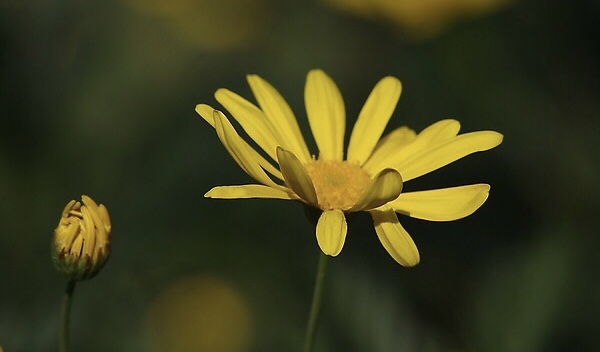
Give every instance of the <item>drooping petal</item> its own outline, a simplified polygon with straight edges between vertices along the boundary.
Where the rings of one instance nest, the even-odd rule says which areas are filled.
[[[401,163],[405,160],[433,145],[438,144],[451,139],[456,136],[460,129],[460,124],[457,120],[447,119],[436,122],[423,130],[416,136],[411,129],[401,134],[402,130],[395,130],[383,139],[378,146],[371,157],[363,167],[371,173],[375,173],[385,168],[392,167]],[[409,180],[404,174],[404,170],[400,170],[405,181]]]
[[[261,109],[270,122],[274,133],[278,138],[279,145],[293,153],[303,162],[309,161],[310,155],[306,143],[301,133],[297,120],[288,104],[276,89],[263,79],[256,75],[248,75],[247,79],[253,93],[254,94]]]
[[[274,173],[278,173],[282,176],[279,172],[239,136],[231,124],[223,114],[219,111],[215,110],[213,115],[215,124],[215,129],[221,141],[230,154],[242,169],[253,178],[265,185],[273,187],[278,187],[268,176],[262,168],[270,168],[269,172]]]
[[[229,199],[257,198],[274,199],[279,199],[292,200],[297,199],[292,196],[282,188],[274,188],[269,186],[253,184],[247,185],[223,186],[214,187],[204,195],[206,198]]]
[[[277,150],[277,154],[282,174],[287,185],[290,189],[306,202],[311,205],[317,207],[318,201],[315,189],[311,179],[304,166],[303,165],[294,154],[279,147]]]
[[[371,154],[395,109],[401,93],[402,88],[401,83],[398,79],[388,76],[379,81],[372,91],[363,107],[353,128],[348,147],[347,160],[353,161],[357,161],[362,165]]]
[[[341,210],[334,209],[332,210],[324,211],[319,218],[316,228],[316,235],[318,244],[324,254],[332,256],[337,256],[341,251],[345,242],[347,231],[347,225],[345,216]]]
[[[386,206],[375,209],[369,211],[373,219],[377,235],[379,239],[384,247],[396,262],[403,266],[410,267],[417,265],[420,260],[419,252],[413,240],[399,222],[396,215],[392,209]]]
[[[377,173],[381,170],[385,169],[386,162],[385,161],[393,155],[397,155],[402,149],[411,143],[416,139],[416,133],[411,129],[405,126],[397,128],[383,137],[378,143],[374,149],[371,155],[363,165],[363,168],[370,173]]]
[[[395,211],[416,218],[433,221],[450,221],[459,219],[468,216],[478,209],[485,201],[488,197],[490,186],[486,184],[476,184],[464,186],[423,191],[402,193],[398,198],[388,204]]]
[[[341,94],[332,79],[320,70],[312,70],[308,73],[305,89],[305,102],[307,114],[312,133],[319,149],[319,158],[326,160],[337,160],[341,161],[343,158],[343,147],[345,128],[345,107]]]
[[[468,155],[476,152],[488,150],[500,144],[503,138],[502,134],[494,131],[479,131],[464,134],[448,139],[443,142],[431,145],[416,152],[408,157],[400,157],[388,166],[400,171],[405,182],[423,175],[449,164]],[[405,152],[410,146],[402,150]]]
[[[372,209],[383,205],[397,198],[402,191],[403,183],[400,173],[392,169],[385,169],[378,174],[373,178],[360,198],[356,203],[349,211],[353,212]]]
[[[273,129],[264,113],[260,109],[250,102],[235,93],[225,89],[220,89],[215,92],[215,97],[220,104],[223,105],[236,120],[248,135],[259,146],[274,160],[276,160],[276,149],[280,138],[274,134]]]
[[[214,120],[213,113],[216,110],[210,106],[206,104],[199,104],[197,105],[196,106],[195,111],[207,122],[214,128],[215,126]]]
[[[254,154],[259,163],[267,172],[281,180],[284,180],[279,170],[274,167],[271,163],[267,161],[250,146],[239,136],[235,130],[233,130],[239,140],[241,144],[245,145],[244,149],[252,150],[250,152]],[[196,112],[215,129],[215,120],[214,116],[217,112],[222,115],[222,113],[205,104],[198,104],[196,107]],[[229,121],[227,120],[229,125],[231,125]],[[237,161],[238,160],[234,158]]]

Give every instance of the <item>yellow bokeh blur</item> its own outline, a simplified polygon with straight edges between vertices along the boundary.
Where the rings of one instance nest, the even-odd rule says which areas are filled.
[[[222,278],[206,275],[199,275],[186,277],[175,281],[163,290],[151,303],[145,316],[144,329],[153,351],[182,352],[241,352],[249,350],[252,338],[252,323],[249,309],[242,294],[232,285]]]
[[[202,50],[211,51],[222,51],[245,46],[253,42],[262,31],[265,23],[265,16],[264,0],[173,0],[169,1],[153,0],[123,0],[136,12],[156,20],[172,31],[173,35],[189,45]]]
[[[515,0],[421,0],[417,1],[411,0],[321,0],[337,9],[374,20],[384,19],[401,27],[417,37],[430,37],[441,32],[453,23],[462,18],[481,15],[498,9]]]

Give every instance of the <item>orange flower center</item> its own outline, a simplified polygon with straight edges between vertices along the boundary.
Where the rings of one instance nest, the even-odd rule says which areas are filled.
[[[320,208],[324,210],[328,210],[337,209],[346,210],[350,208],[356,203],[367,187],[370,181],[370,177],[368,173],[361,168],[358,164],[345,161],[317,160],[312,160],[305,166],[314,186]]]

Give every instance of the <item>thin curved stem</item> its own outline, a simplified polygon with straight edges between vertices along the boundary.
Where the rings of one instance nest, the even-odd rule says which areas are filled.
[[[327,271],[329,260],[329,256],[325,255],[324,253],[320,252],[319,262],[317,270],[316,279],[313,295],[307,327],[303,352],[310,352],[313,350],[316,332],[324,288],[324,280]]]
[[[61,324],[59,340],[59,352],[69,352],[69,340],[70,318],[70,314],[73,294],[76,282],[75,280],[69,280],[67,284],[63,298],[63,303],[61,315]]]

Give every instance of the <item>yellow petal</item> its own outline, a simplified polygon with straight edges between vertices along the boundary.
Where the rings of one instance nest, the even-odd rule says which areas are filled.
[[[303,200],[309,204],[316,207],[318,206],[318,202],[314,186],[310,177],[303,165],[294,154],[281,148],[277,148],[277,154],[281,170],[285,181],[288,187],[298,195]]]
[[[71,256],[72,257],[66,260],[72,263],[78,261],[78,257],[79,258],[85,255],[84,252],[84,248],[86,237],[85,231],[81,231],[78,236],[74,238],[72,244],[68,249]]]
[[[460,129],[460,124],[457,120],[449,119],[445,119],[434,123],[424,129],[418,134],[418,138],[419,142],[423,145],[429,145],[438,143],[451,138],[457,136]]]
[[[248,135],[259,146],[274,160],[276,160],[276,147],[279,145],[278,142],[281,138],[277,138],[274,133],[269,121],[263,112],[253,104],[235,93],[225,89],[220,89],[215,92],[215,97],[220,104],[227,109]]]
[[[199,104],[197,105],[196,106],[195,111],[207,122],[214,128],[215,126],[214,120],[213,113],[216,110],[210,106],[206,104]]]
[[[214,114],[215,128],[221,141],[230,154],[238,164],[245,172],[256,180],[267,186],[278,187],[268,176],[263,169],[270,167],[271,171],[278,171],[241,138],[227,119],[221,112],[215,110]]]
[[[68,218],[69,216],[70,211],[74,208],[77,202],[75,200],[71,200],[65,207],[63,210],[61,218],[61,221]]]
[[[110,217],[106,208],[104,205],[100,204],[99,207],[100,212],[99,212],[103,222],[105,230],[108,234],[108,238],[110,239],[111,225]]]
[[[419,151],[407,158],[403,158],[387,166],[400,171],[405,182],[428,173],[444,166],[475,152],[488,150],[498,145],[502,142],[503,136],[499,133],[492,131],[480,131],[460,135],[440,143],[434,144]]]
[[[89,249],[93,251],[91,255],[91,259],[97,259],[99,255],[100,250],[102,250],[105,244],[108,240],[108,235],[103,218],[102,211],[95,201],[92,200],[89,196],[83,195],[82,200],[87,210],[93,221],[95,229],[95,235],[92,241],[88,239],[85,244]],[[100,244],[96,246],[96,242]]]
[[[82,203],[87,206],[91,210],[96,211],[98,207],[97,203],[90,197],[86,195],[82,195]]]
[[[401,83],[398,79],[388,76],[379,81],[369,96],[360,113],[351,135],[348,148],[347,160],[353,161],[357,161],[362,165],[371,154],[395,109],[401,93],[402,88]]]
[[[383,207],[369,211],[374,221],[375,229],[379,239],[384,247],[392,257],[396,261],[403,266],[410,267],[417,265],[420,260],[418,249],[410,236],[399,222],[396,215],[392,209],[388,207]]]
[[[295,117],[291,109],[285,100],[274,87],[257,75],[249,75],[247,79],[252,91],[255,96],[260,107],[269,120],[275,134],[278,138],[279,145],[295,154],[303,163],[310,159],[310,154]]]
[[[324,254],[332,256],[337,256],[341,251],[345,242],[347,231],[347,225],[345,217],[342,211],[336,209],[334,210],[324,211],[319,218],[316,229],[316,235],[318,244]]]
[[[399,135],[385,143],[385,149],[377,147],[374,154],[363,167],[368,171],[372,173],[376,173],[385,168],[396,167],[404,161],[419,153],[433,145],[449,140],[456,136],[460,128],[460,124],[457,120],[447,119],[436,122],[421,131],[415,138],[414,133],[407,133],[403,136],[398,133]],[[404,170],[397,169],[401,171],[404,181],[410,180],[404,174]],[[383,139],[380,143],[384,143]],[[397,137],[404,137],[402,139]]]
[[[468,216],[478,209],[485,201],[488,197],[490,186],[486,184],[476,184],[464,186],[424,191],[403,193],[395,200],[387,204],[397,212],[416,218],[433,221],[447,221],[456,220]]]
[[[394,130],[386,135],[379,141],[368,160],[364,163],[363,168],[370,173],[376,173],[385,168],[386,162],[392,155],[396,155],[405,147],[413,142],[416,138],[416,133],[411,129],[405,126],[402,126]]]
[[[84,234],[82,245],[83,249],[84,250],[80,253],[82,257],[89,256],[89,260],[93,259],[93,253],[95,245],[97,239],[96,234],[97,231],[95,226],[94,219],[89,208],[86,206],[82,206],[81,209],[85,231],[81,232]]]
[[[79,223],[77,222],[69,226],[56,231],[55,234],[55,238],[59,247],[57,248],[71,248],[74,241],[76,237],[76,235],[79,230]]]
[[[402,177],[396,170],[390,169],[385,169],[375,176],[365,190],[357,202],[349,211],[354,212],[364,210],[369,210],[383,205],[398,198],[402,190],[403,184]]]
[[[275,188],[262,185],[250,184],[248,185],[222,186],[215,187],[210,190],[204,195],[206,198],[229,199],[252,198],[281,199],[289,200],[294,199],[290,194],[279,188]]]
[[[341,161],[343,158],[343,147],[345,128],[345,107],[341,94],[332,79],[320,70],[313,70],[308,73],[305,89],[305,104],[310,126],[320,153],[318,158],[326,160],[337,160]]]

